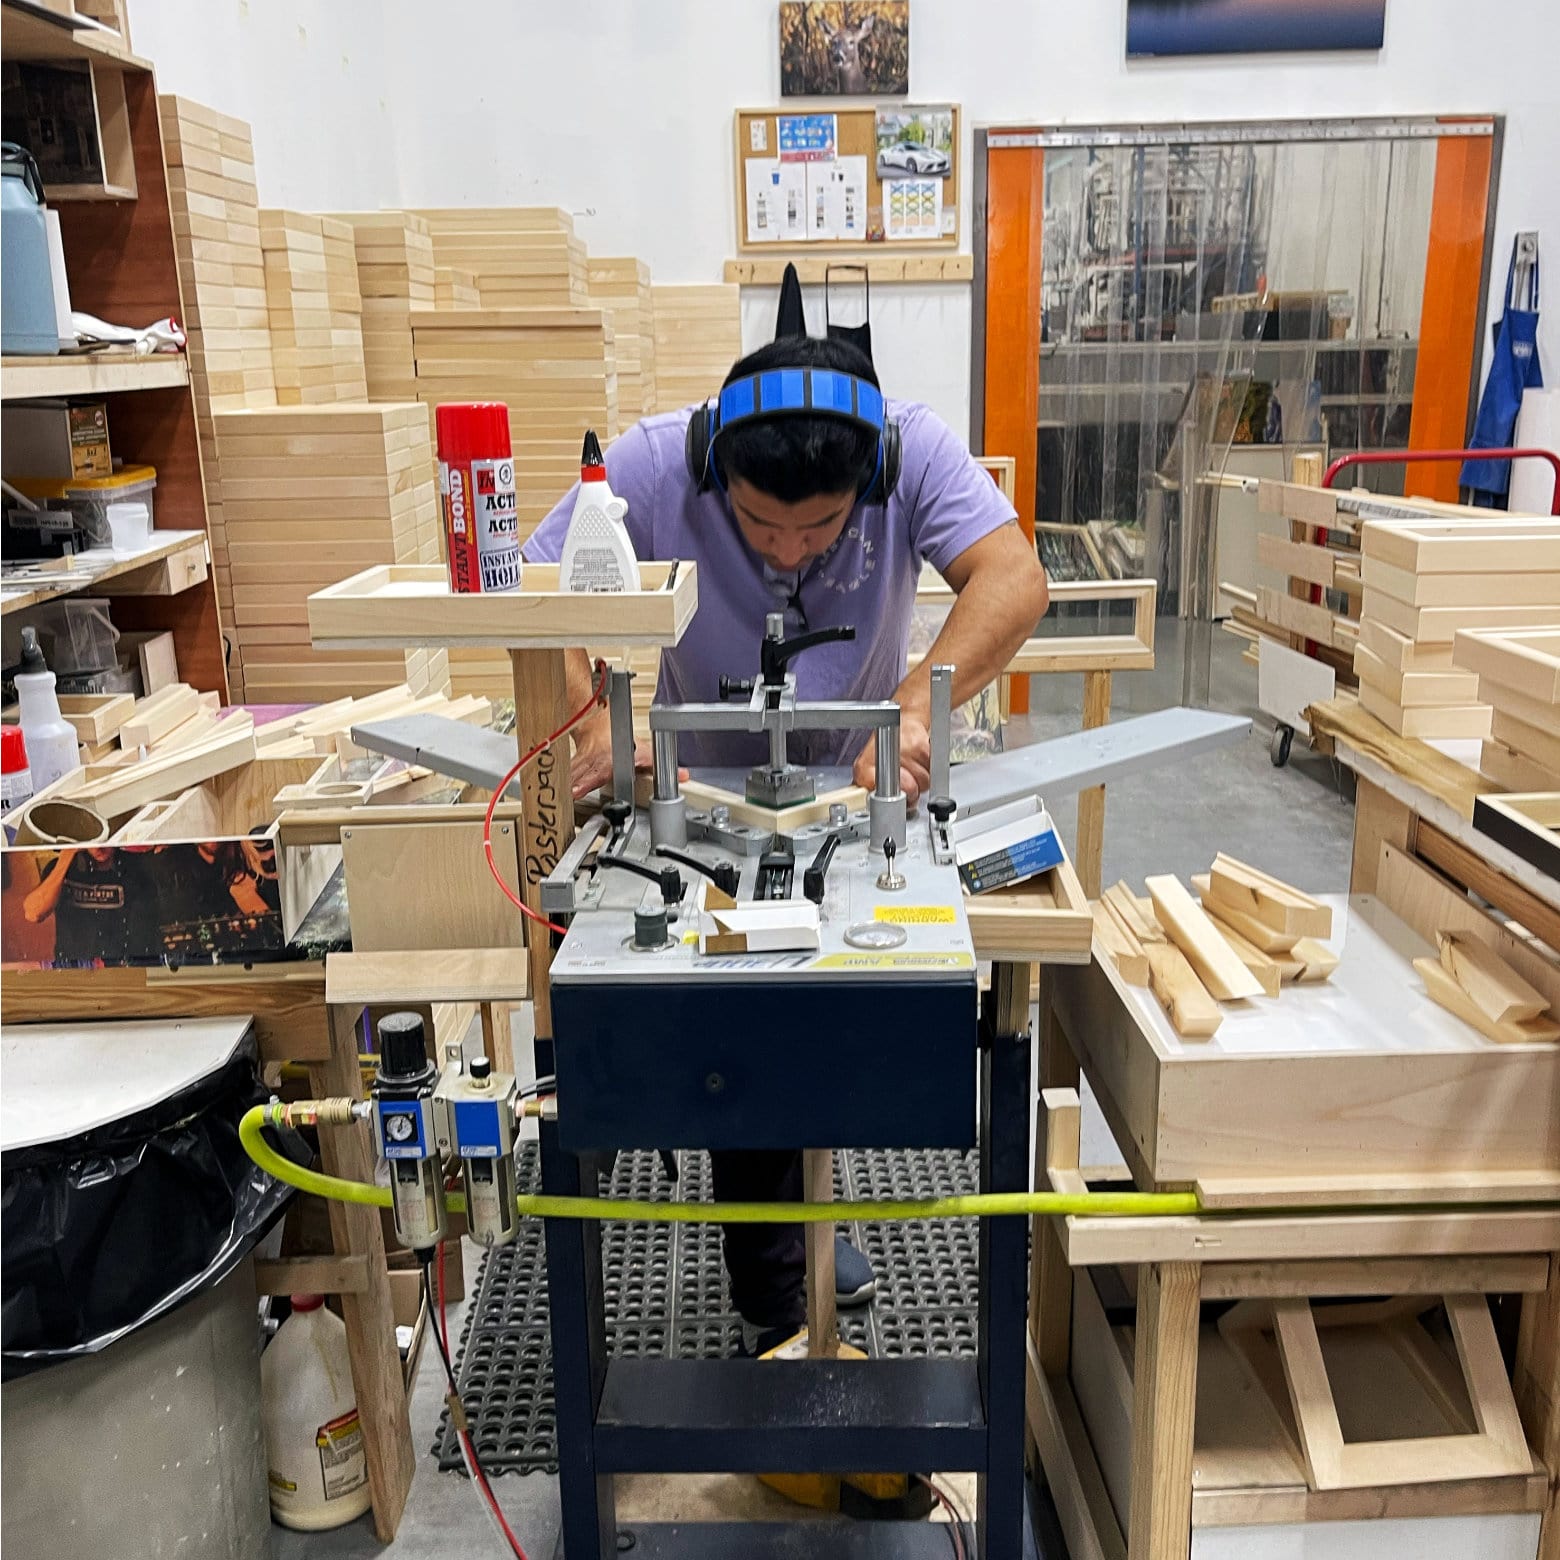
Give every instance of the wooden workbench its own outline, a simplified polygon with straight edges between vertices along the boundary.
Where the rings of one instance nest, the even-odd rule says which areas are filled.
[[[1306,1555],[1560,1556],[1560,1047],[1495,1047],[1429,1004],[1405,960],[1433,946],[1436,929],[1487,921],[1461,885],[1547,929],[1554,888],[1501,873],[1453,805],[1460,777],[1410,793],[1411,779],[1392,767],[1363,785],[1356,840],[1355,895],[1337,916],[1343,959],[1329,986],[1296,989],[1227,1013],[1215,1040],[1193,1044],[1176,1037],[1153,998],[1099,965],[1050,972],[1041,1079],[1051,1086],[1037,1153],[1037,1185],[1079,1190],[1077,1077],[1081,1068],[1141,1190],[1196,1188],[1205,1200],[1258,1211],[1167,1219],[1040,1220],[1034,1235],[1028,1404],[1030,1429],[1076,1560],[1207,1560],[1295,1552],[1294,1524],[1308,1525]],[[1337,1296],[1448,1295],[1464,1317],[1489,1320],[1483,1296],[1505,1295],[1499,1315],[1515,1317],[1514,1369],[1485,1371],[1491,1396],[1519,1410],[1532,1465],[1457,1479],[1437,1464],[1442,1441],[1418,1443],[1418,1471],[1330,1488],[1286,1422],[1286,1370],[1261,1328],[1216,1327],[1203,1302],[1253,1302],[1235,1315],[1312,1315],[1302,1301]],[[1135,1287],[1135,1323],[1107,1317],[1087,1269],[1122,1269]],[[1560,977],[1540,950],[1499,929],[1502,950],[1560,995]],[[1436,774],[1444,756],[1424,748],[1409,774]],[[1311,1214],[1306,1205],[1371,1205],[1345,1213]]]

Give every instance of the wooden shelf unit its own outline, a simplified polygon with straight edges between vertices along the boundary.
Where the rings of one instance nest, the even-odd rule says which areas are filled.
[[[128,139],[136,198],[116,198],[130,183],[128,176],[88,198],[65,200],[58,207],[72,306],[106,320],[137,324],[184,315],[154,77],[150,63],[130,53],[120,36],[97,27],[52,20],[33,8],[4,2],[0,56],[7,60],[88,61],[100,76],[112,76],[114,110]],[[158,472],[153,514],[157,531],[208,533],[205,492],[188,364],[182,354],[143,358],[112,351],[88,356],[6,358],[0,362],[0,397],[8,402],[43,397],[94,396],[106,399],[112,449],[124,462],[149,464]],[[114,625],[123,631],[172,631],[181,678],[197,689],[227,697],[226,663],[213,576],[208,576],[173,594],[115,595]]]
[[[45,578],[0,583],[0,612],[7,615],[74,593],[88,593],[100,596],[172,596],[199,585],[209,575],[209,542],[204,530],[177,533],[164,542],[132,555],[99,560],[93,554],[79,555],[58,579]]]

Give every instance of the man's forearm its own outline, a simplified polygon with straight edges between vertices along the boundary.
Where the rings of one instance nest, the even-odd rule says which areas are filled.
[[[583,649],[571,649],[566,652],[565,664],[568,705],[571,712],[580,709],[591,697],[596,683],[591,659]],[[584,747],[596,743],[610,743],[610,719],[608,710],[603,708],[593,712],[574,729],[573,738],[577,747]]]
[[[939,634],[921,662],[907,675],[894,696],[901,707],[926,719],[929,715],[931,670],[934,664],[950,664],[955,667],[952,700],[955,707],[976,695],[1004,670],[1013,655],[1034,630],[1047,606],[1043,579],[1037,588],[1032,577],[1015,581],[1005,569],[990,568],[976,571],[958,594]]]

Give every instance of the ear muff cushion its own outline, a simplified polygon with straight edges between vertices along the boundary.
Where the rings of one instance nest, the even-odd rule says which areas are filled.
[[[885,417],[881,436],[879,458],[873,478],[861,495],[862,501],[875,504],[886,504],[896,491],[902,464],[902,447],[899,426],[894,419]]]
[[[685,436],[685,460],[688,472],[698,493],[710,491],[712,475],[709,461],[711,432],[711,410],[707,402],[694,407]]]

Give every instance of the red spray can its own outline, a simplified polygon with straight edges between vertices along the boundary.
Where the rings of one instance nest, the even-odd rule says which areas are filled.
[[[444,518],[451,587],[457,593],[512,590],[519,588],[522,570],[517,525],[517,501],[507,405],[500,403],[444,403],[435,408],[440,491]]]

